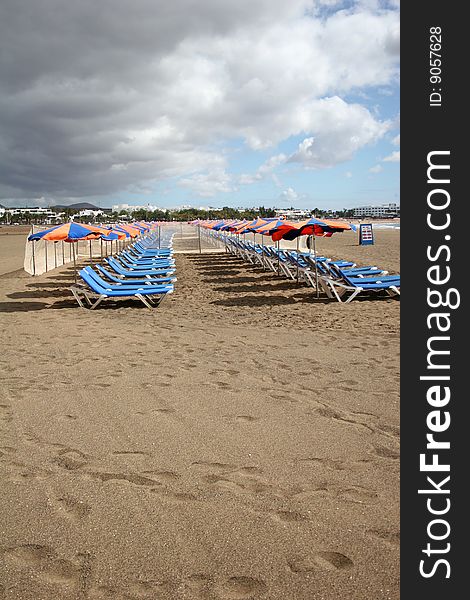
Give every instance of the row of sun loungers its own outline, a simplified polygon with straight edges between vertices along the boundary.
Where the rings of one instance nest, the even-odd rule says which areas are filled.
[[[106,265],[97,264],[83,268],[79,273],[82,282],[71,287],[71,291],[80,306],[84,308],[95,309],[104,299],[127,298],[135,298],[141,301],[147,308],[151,309],[159,306],[166,297],[173,292],[176,279],[172,245],[173,241],[173,234],[168,233],[157,241],[157,235],[153,234],[141,239],[114,257],[105,258]]]
[[[334,261],[322,256],[315,257],[309,253],[299,253],[293,250],[279,249],[271,245],[263,245],[245,241],[237,237],[224,234],[220,231],[211,233],[223,242],[227,251],[252,264],[277,273],[293,280],[302,281],[311,286],[322,291],[330,298],[343,302],[350,302],[360,294],[371,294],[379,292],[384,292],[392,297],[400,294],[400,275],[389,275],[387,271],[375,266],[357,267],[355,263],[343,260]]]

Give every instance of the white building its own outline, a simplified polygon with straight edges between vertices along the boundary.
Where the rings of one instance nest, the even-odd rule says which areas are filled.
[[[311,211],[304,209],[275,209],[275,213],[276,217],[281,217],[283,216],[290,220],[301,220],[306,219],[311,217],[312,213]]]
[[[75,218],[88,217],[96,218],[97,217],[105,214],[103,210],[82,209],[84,210],[80,210],[77,214],[74,214],[71,218],[73,221]]]
[[[7,222],[13,223],[16,221],[22,221],[25,217],[29,217],[31,219],[46,224],[52,224],[60,221],[64,213],[58,213],[53,211],[49,208],[37,207],[26,207],[22,208],[2,208],[0,211],[0,216],[6,215]]]
[[[353,216],[356,218],[366,217],[383,218],[388,218],[395,217],[400,215],[400,206],[395,203],[389,203],[382,205],[357,207],[352,210],[354,211]]]
[[[163,208],[158,206],[148,204],[146,205],[136,205],[122,204],[112,205],[112,211],[118,213],[124,211],[131,213],[135,211],[141,210],[149,212],[160,211],[167,211]]]

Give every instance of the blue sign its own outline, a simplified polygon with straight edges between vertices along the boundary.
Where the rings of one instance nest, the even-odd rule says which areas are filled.
[[[359,245],[374,245],[374,236],[373,231],[372,224],[360,224],[359,237]]]

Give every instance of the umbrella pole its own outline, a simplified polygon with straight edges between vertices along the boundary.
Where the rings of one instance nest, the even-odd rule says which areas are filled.
[[[89,249],[90,257],[90,261],[92,261],[92,242],[90,238],[89,243]]]
[[[297,236],[296,241],[296,258],[297,272],[296,274],[297,284],[299,284],[299,236]]]
[[[34,241],[32,241],[32,259],[33,277],[35,274],[35,256]],[[32,224],[31,227],[31,234],[29,235],[33,235],[34,233],[34,224]]]
[[[316,247],[316,239],[314,234],[313,236],[314,255],[315,267],[315,279],[316,293],[316,297],[319,298],[318,274],[317,258]]]
[[[103,241],[101,237],[100,239],[100,251],[101,263],[103,260]]]
[[[280,276],[280,240],[279,239],[277,243],[277,247],[278,253],[277,251],[278,261],[278,276]]]
[[[57,268],[57,247],[56,249],[57,242],[54,242],[54,260],[55,268]]]
[[[202,253],[201,246],[201,235],[200,226],[198,223],[198,239],[199,251],[200,255]]]
[[[47,241],[45,241],[45,270],[46,274],[48,270],[48,260],[47,245]]]
[[[159,250],[161,247],[161,225],[159,225],[158,228],[158,244]]]
[[[253,240],[255,256],[256,256],[256,233],[254,230],[253,235]]]
[[[62,248],[62,265],[65,264],[65,254],[64,247],[64,243],[63,241],[61,242]]]
[[[33,240],[32,243],[32,257],[33,271],[33,275],[34,277],[36,273],[35,256],[35,245]]]
[[[76,263],[75,248],[73,244],[75,243],[73,242],[71,242],[72,246],[72,250],[74,267],[74,281],[76,285],[77,283],[77,278]],[[78,242],[77,243],[78,245]]]

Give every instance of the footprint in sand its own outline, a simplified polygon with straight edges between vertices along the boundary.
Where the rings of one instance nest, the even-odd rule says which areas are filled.
[[[148,581],[132,581],[126,586],[128,591],[131,595],[124,594],[126,600],[131,598],[145,599],[149,599],[153,600],[161,597],[159,593],[170,593],[174,585],[169,581],[150,580]],[[114,595],[110,597],[113,599],[117,597]],[[114,590],[115,594],[116,590]]]
[[[255,495],[267,492],[272,487],[256,479],[247,477],[239,477],[240,480],[235,480],[225,477],[221,477],[217,475],[208,475],[203,478],[203,480],[210,485],[216,487],[221,490],[244,495]]]
[[[13,411],[11,410],[11,406],[7,404],[0,404],[0,421],[2,421],[8,423],[12,421],[13,419]]]
[[[342,500],[354,503],[361,504],[365,504],[370,503],[371,500],[378,498],[378,494],[376,492],[360,486],[351,486],[350,488],[340,489],[337,493],[337,497]]]
[[[386,458],[390,459],[397,460],[401,457],[399,452],[387,447],[383,446],[375,446],[374,451],[376,455],[382,458]]]
[[[374,538],[379,540],[390,546],[395,548],[400,545],[400,533],[383,529],[376,529],[372,530],[368,530],[367,534]]]
[[[7,549],[4,553],[5,559],[17,564],[21,567],[26,568],[32,568],[40,578],[49,583],[65,584],[71,586],[77,586],[80,579],[80,565],[65,559],[59,558],[55,550],[47,546],[31,544],[27,544]]]
[[[267,592],[267,586],[263,580],[253,578],[244,576],[234,576],[221,583],[216,586],[216,591],[219,596],[225,600],[230,600],[257,599]]]
[[[60,512],[61,513],[74,520],[80,520],[88,516],[91,511],[91,506],[85,502],[77,499],[72,496],[68,495],[60,496],[56,500],[57,505]]]
[[[251,415],[237,415],[233,418],[236,422],[247,423],[251,423],[256,421],[260,419]]]
[[[296,560],[289,563],[290,570],[295,573],[305,573],[319,569],[329,570],[331,571],[344,570],[352,568],[354,564],[350,558],[343,554],[338,552],[323,551],[313,553],[310,557]]]
[[[151,470],[142,472],[146,475],[150,475],[160,483],[164,483],[173,482],[177,480],[181,477],[178,473],[172,471],[158,470]]]
[[[130,483],[137,486],[150,487],[161,485],[159,481],[137,474],[109,473],[105,472],[87,472],[87,475],[94,479],[98,480],[104,483],[109,482],[121,482]]]
[[[378,498],[377,492],[368,489],[361,486],[351,486],[347,488],[344,488],[337,485],[331,485],[326,482],[321,482],[316,487],[304,489],[291,494],[293,498],[302,499],[312,499],[328,497],[342,501],[358,504],[369,504]]]
[[[8,464],[7,468],[8,472],[7,479],[8,480],[14,483],[20,483],[25,484],[36,480],[43,480],[50,476],[52,473],[46,470],[35,467],[32,467],[19,461],[13,461]]]
[[[354,419],[350,417],[345,413],[341,413],[335,410],[330,407],[325,406],[316,410],[317,413],[326,418],[332,419],[349,424],[359,429],[365,429],[373,434],[375,431],[372,427]]]
[[[60,421],[70,422],[74,421],[78,419],[78,416],[71,414],[66,414],[64,415],[58,415],[56,418]]]
[[[159,408],[157,408],[147,411],[136,411],[135,415],[136,414],[140,416],[146,416],[151,414],[155,414],[170,415],[176,412],[175,409],[174,409],[163,407]]]
[[[302,514],[294,511],[284,510],[277,511],[273,511],[269,514],[273,519],[277,521],[290,523],[303,522],[308,520],[308,518]]]
[[[191,598],[206,598],[210,593],[210,589],[213,582],[211,577],[205,574],[198,573],[189,576],[183,580],[182,584],[185,589],[190,595]]]
[[[225,382],[221,381],[216,381],[214,382],[209,382],[208,385],[218,388],[219,390],[226,391],[230,391],[233,389],[231,385]]]
[[[259,468],[255,466],[243,466],[238,468],[231,471],[231,474],[235,476],[236,474],[252,476],[259,474],[262,474],[263,471]]]
[[[17,449],[12,447],[7,446],[3,446],[1,447],[0,448],[0,458],[5,457],[10,457],[17,452]]]
[[[73,471],[81,468],[87,464],[90,457],[86,454],[78,450],[66,447],[59,451],[54,460],[54,462],[64,469],[68,471]]]
[[[65,449],[67,448],[64,444],[58,443],[47,442],[41,439],[40,437],[33,433],[27,432],[23,432],[22,436],[25,442],[29,444],[34,445],[42,449],[56,449],[58,448]]]
[[[193,465],[202,468],[202,470],[206,470],[224,472],[230,471],[231,469],[235,468],[234,465],[229,464],[225,463],[205,461],[196,461],[191,464]]]
[[[280,393],[276,391],[277,392],[271,393],[268,395],[275,400],[286,401],[290,402],[291,403],[295,403],[299,401],[290,394],[290,393],[286,392],[282,392]]]

